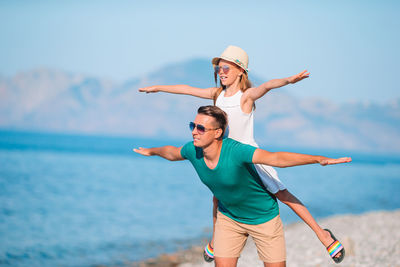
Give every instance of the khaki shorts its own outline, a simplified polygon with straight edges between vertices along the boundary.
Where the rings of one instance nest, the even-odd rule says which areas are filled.
[[[216,257],[221,257],[238,258],[245,245],[249,235],[252,237],[257,248],[259,257],[262,261],[267,263],[282,262],[286,260],[285,242],[283,226],[279,215],[267,222],[256,225],[245,224],[237,222],[218,211],[215,229],[214,252]]]

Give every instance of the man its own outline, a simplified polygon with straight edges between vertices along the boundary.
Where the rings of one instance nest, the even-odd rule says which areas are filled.
[[[133,149],[137,153],[147,156],[156,155],[172,161],[188,159],[193,165],[201,180],[212,192],[219,201],[214,243],[215,263],[217,267],[234,267],[249,235],[253,237],[260,257],[266,267],[280,267],[286,265],[285,243],[282,223],[279,216],[279,208],[275,197],[266,190],[253,164],[265,164],[278,167],[286,167],[316,163],[326,165],[350,162],[352,158],[345,158],[333,159],[321,156],[316,156],[286,152],[270,152],[252,146],[246,145],[229,138],[223,139],[224,133],[227,123],[226,113],[216,106],[204,106],[199,108],[195,121],[189,124],[192,131],[193,140],[182,147],[166,146],[162,147]],[[343,249],[342,245],[338,249]]]

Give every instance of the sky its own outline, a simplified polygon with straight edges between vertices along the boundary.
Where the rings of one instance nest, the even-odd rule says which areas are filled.
[[[58,69],[70,72],[86,74],[121,82],[134,78],[139,78],[168,64],[196,58],[210,59],[220,54],[230,44],[242,47],[249,55],[249,67],[252,72],[266,81],[273,78],[283,78],[306,69],[311,72],[311,78],[292,88],[285,89],[300,97],[312,97],[325,98],[340,103],[358,101],[369,103],[389,103],[400,97],[400,92],[397,79],[400,57],[400,26],[400,1],[329,1],[175,1],[116,1],[90,0],[84,1],[70,0],[49,1],[3,0],[0,4],[0,75],[12,76],[19,72],[41,67]]]

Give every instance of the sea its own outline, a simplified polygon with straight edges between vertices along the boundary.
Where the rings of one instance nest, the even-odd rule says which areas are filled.
[[[125,266],[137,261],[187,248],[195,244],[199,244],[211,236],[212,195],[200,181],[189,162],[185,161],[172,162],[155,157],[145,157],[132,152],[132,148],[171,145],[179,146],[190,140],[161,140],[137,138],[90,136],[8,131],[2,130],[0,134],[0,266]],[[316,219],[339,214],[356,214],[377,210],[394,210],[400,208],[400,155],[366,154],[348,151],[299,151],[285,149],[289,151],[327,155],[333,157],[350,156],[354,159],[351,163],[329,166],[314,165],[277,169],[281,179],[291,192],[304,203]],[[284,225],[299,221],[298,217],[281,202],[280,211]],[[281,150],[286,148],[273,148]]]

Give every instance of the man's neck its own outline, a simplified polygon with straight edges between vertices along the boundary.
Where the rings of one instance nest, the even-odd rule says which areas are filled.
[[[221,150],[223,142],[222,140],[215,140],[215,141],[206,147],[203,148],[203,153],[205,161],[208,167],[212,169],[215,168],[218,163],[221,152]]]

